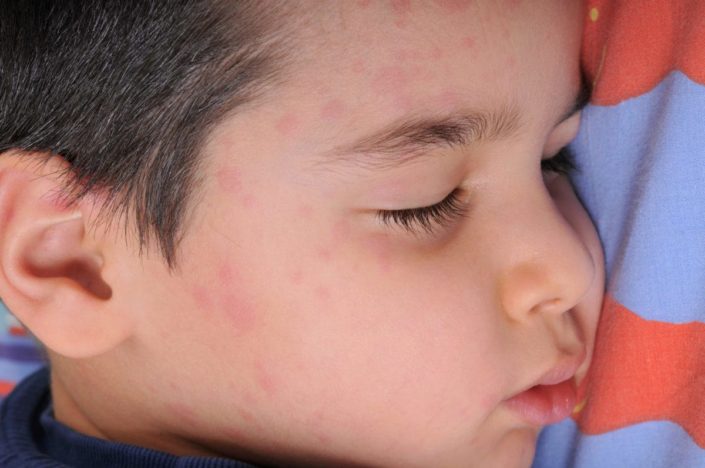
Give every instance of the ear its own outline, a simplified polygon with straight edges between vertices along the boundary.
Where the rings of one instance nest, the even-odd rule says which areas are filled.
[[[106,264],[103,245],[97,229],[90,229],[89,220],[93,212],[90,197],[68,206],[64,200],[66,162],[59,157],[29,154],[5,154],[0,155],[0,296],[16,317],[50,350],[66,357],[83,358],[102,354],[117,346],[130,336],[133,327],[129,317],[114,310],[111,287],[104,275]]]

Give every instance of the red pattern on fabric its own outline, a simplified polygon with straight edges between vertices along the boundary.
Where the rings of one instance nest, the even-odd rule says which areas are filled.
[[[583,40],[582,61],[588,80],[593,83],[592,103],[600,105],[612,105],[643,94],[653,89],[670,71],[679,70],[697,83],[705,84],[705,54],[702,49],[705,42],[705,2],[698,0],[660,0],[638,1],[589,0],[587,4],[586,21]]]
[[[607,295],[597,335],[597,339],[593,363],[587,377],[579,388],[579,401],[584,401],[585,405],[574,417],[583,434],[599,434],[642,422],[657,420],[669,420],[681,426],[701,448],[705,448],[705,412],[700,405],[705,391],[705,323],[693,322],[678,324],[645,320]]]
[[[0,396],[4,397],[8,395],[13,389],[16,383],[0,380]]]

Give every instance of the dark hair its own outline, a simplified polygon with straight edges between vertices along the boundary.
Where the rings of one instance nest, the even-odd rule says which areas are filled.
[[[111,216],[126,216],[134,222],[141,249],[155,239],[167,262],[173,267],[187,204],[197,181],[198,153],[210,129],[227,114],[256,97],[273,82],[281,68],[283,35],[274,10],[266,1],[175,0],[0,0],[0,153],[11,149],[61,155],[70,165],[67,181],[70,202],[98,189],[108,199],[103,208]]]

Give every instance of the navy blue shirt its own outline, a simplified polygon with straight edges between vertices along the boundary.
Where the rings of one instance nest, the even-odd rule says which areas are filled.
[[[112,442],[87,436],[74,431],[56,420],[53,415],[49,385],[49,370],[44,368],[30,376],[18,385],[10,395],[4,400],[0,409],[0,467],[5,468],[97,468],[121,468],[125,467],[134,468],[252,468],[254,465],[227,459],[203,457],[181,457],[132,445]]]

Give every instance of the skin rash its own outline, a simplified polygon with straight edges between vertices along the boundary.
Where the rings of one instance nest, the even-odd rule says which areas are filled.
[[[221,455],[274,463],[394,466],[529,466],[538,429],[506,405],[506,400],[534,385],[564,359],[587,351],[588,358],[578,369],[578,379],[587,369],[604,283],[598,237],[565,177],[543,172],[540,165],[574,137],[579,124],[574,105],[580,88],[578,54],[582,8],[580,2],[551,0],[530,1],[421,1],[321,3],[285,79],[261,101],[216,126],[204,149],[204,183],[180,246],[178,271],[170,272],[156,255],[141,256],[119,239],[111,243],[101,272],[114,294],[103,304],[125,321],[129,337],[101,356],[60,365],[61,378],[54,383],[58,419],[89,434],[181,454]],[[439,204],[451,197],[455,205],[440,220],[427,214],[427,225],[399,214]]]

